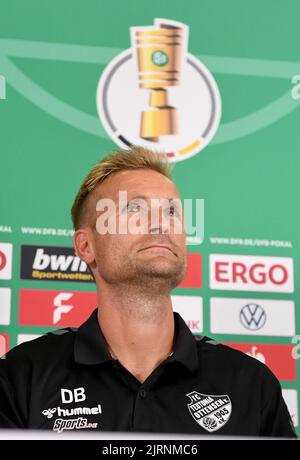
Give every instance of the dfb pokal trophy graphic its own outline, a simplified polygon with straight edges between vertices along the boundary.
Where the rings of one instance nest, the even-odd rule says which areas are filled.
[[[180,22],[162,19],[155,19],[154,26],[135,27],[131,27],[131,44],[134,51],[137,64],[138,80],[139,87],[146,90],[150,90],[150,97],[149,110],[142,110],[140,124],[140,138],[154,142],[159,142],[159,137],[164,136],[178,134],[179,130],[178,115],[176,108],[169,105],[168,96],[168,88],[178,86],[180,82],[182,67],[186,57],[188,34],[188,27]]]

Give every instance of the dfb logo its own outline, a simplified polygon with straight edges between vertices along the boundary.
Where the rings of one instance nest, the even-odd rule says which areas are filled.
[[[273,257],[251,256],[221,254],[210,254],[210,289],[246,291],[283,292],[290,293],[294,291],[293,264],[293,259],[284,257]]]
[[[74,402],[74,403],[86,401],[85,389],[83,387],[79,387],[72,390],[61,388],[61,395],[62,403],[67,404]]]

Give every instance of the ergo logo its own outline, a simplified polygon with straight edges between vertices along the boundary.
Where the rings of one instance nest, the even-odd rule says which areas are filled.
[[[210,254],[210,289],[237,290],[258,291],[281,292],[294,292],[293,267],[293,258],[277,257],[245,256],[236,255]]]
[[[243,283],[247,283],[250,281],[257,284],[262,284],[266,283],[268,277],[272,283],[280,285],[285,283],[288,277],[288,273],[285,267],[281,265],[273,265],[266,273],[264,264],[254,264],[250,266],[248,271],[246,265],[241,263],[232,263],[231,270],[231,276],[232,282],[236,282],[240,279]],[[230,282],[230,273],[228,269],[229,264],[225,262],[216,262],[216,277],[217,281],[224,282]],[[278,279],[275,278],[274,273],[275,270],[279,270],[282,276]]]

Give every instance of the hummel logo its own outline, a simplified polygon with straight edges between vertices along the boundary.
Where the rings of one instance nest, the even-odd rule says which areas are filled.
[[[51,419],[52,418],[54,413],[56,412],[57,408],[52,408],[54,409],[47,409],[42,411],[43,415],[47,416],[48,419]]]

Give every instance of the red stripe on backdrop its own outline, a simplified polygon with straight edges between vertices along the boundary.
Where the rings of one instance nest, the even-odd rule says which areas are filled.
[[[95,292],[85,292],[61,290],[33,290],[21,289],[19,301],[19,324],[29,326],[38,326],[77,327],[85,321],[93,310],[97,307],[97,297]]]
[[[185,276],[183,280],[178,287],[181,288],[202,288],[202,255],[197,253],[189,253],[188,255],[187,270]]]

